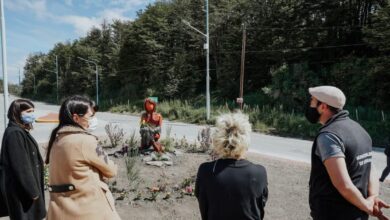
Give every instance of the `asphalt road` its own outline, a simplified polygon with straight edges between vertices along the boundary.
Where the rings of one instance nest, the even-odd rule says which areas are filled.
[[[280,137],[262,134],[260,133],[252,132],[251,139],[251,143],[249,151],[281,158],[309,163],[310,163],[311,146],[312,142],[304,140]],[[134,131],[138,134],[139,124],[139,117],[135,116],[116,114],[105,112],[98,112],[97,115],[99,122],[98,128],[94,133],[99,136],[105,135],[104,126],[108,123],[113,123],[124,129],[127,135]],[[167,127],[171,127],[171,136],[175,136],[177,138],[185,137],[187,140],[192,141],[196,140],[199,132],[204,126],[164,120],[163,124],[162,135],[165,136]],[[34,128],[31,133],[39,143],[45,143],[48,141],[51,131],[55,126],[55,124],[35,123]],[[35,111],[38,117],[51,112],[58,112],[60,106],[46,104],[41,102],[34,102],[36,106]],[[374,164],[378,171],[381,171],[386,165],[386,158],[381,149],[374,148],[373,157]],[[0,115],[0,128],[1,137],[4,130],[4,121],[3,94],[0,95]],[[11,96],[10,98],[11,102],[15,97]]]

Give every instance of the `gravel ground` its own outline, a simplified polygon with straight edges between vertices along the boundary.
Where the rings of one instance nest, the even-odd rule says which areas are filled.
[[[139,160],[136,162],[136,166],[139,171],[139,182],[138,187],[130,186],[133,190],[127,193],[119,192],[124,189],[129,189],[129,184],[126,173],[126,164],[124,158],[120,158],[114,159],[119,166],[119,172],[117,177],[110,181],[115,198],[120,199],[116,201],[116,207],[119,214],[123,220],[137,219],[138,220],[163,220],[184,219],[182,220],[200,219],[200,215],[196,198],[192,195],[188,195],[182,192],[181,184],[188,183],[193,187],[193,180],[199,166],[202,162],[209,161],[210,157],[204,154],[188,154],[186,153],[174,158],[174,165],[162,168],[146,165]],[[303,220],[310,219],[308,201],[308,183],[310,167],[307,163],[298,162],[266,156],[252,153],[248,153],[248,159],[255,163],[261,164],[266,167],[268,175],[269,187],[269,198],[266,208],[265,219],[274,220]],[[386,182],[381,185],[381,197],[390,203],[390,183]],[[153,193],[151,192],[153,187],[159,191]],[[385,213],[390,217],[390,211],[386,209]],[[0,220],[7,220],[7,218],[0,218]]]
[[[195,176],[199,165],[203,162],[210,160],[209,155],[197,154],[185,154],[176,158],[174,166],[162,168],[147,166],[139,163],[140,175],[143,181],[140,185],[137,192],[130,192],[125,199],[121,201],[117,201],[117,209],[120,215],[124,219],[168,219],[200,219],[196,197],[185,195],[180,197],[180,190],[174,191],[174,185],[182,183],[184,179]],[[276,158],[250,153],[247,158],[254,163],[261,164],[266,167],[268,173],[269,189],[269,199],[266,208],[265,219],[292,220],[301,220],[310,219],[308,201],[308,184],[310,168],[309,164]],[[157,194],[156,201],[152,202],[143,200],[133,201],[140,190],[143,198],[149,197],[147,188],[160,186],[165,184],[165,191]],[[381,187],[381,197],[390,202],[390,183],[384,183]],[[126,178],[124,165],[117,179],[117,187],[128,182]],[[166,196],[167,192],[171,192],[171,197],[167,200],[162,199]],[[386,209],[386,214],[390,217],[390,212]]]

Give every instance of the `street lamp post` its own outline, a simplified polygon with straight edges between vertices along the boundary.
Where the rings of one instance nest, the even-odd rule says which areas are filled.
[[[59,77],[58,79],[59,75],[58,62],[58,57],[56,54],[55,58],[56,56],[56,91],[57,93],[56,95],[57,105],[59,101]]]
[[[36,93],[36,78],[34,73],[32,73],[33,79],[33,91],[35,95]]]
[[[77,58],[82,60],[88,63],[91,63],[95,65],[96,82],[96,105],[99,105],[99,88],[98,90],[99,86],[98,87],[99,83],[98,70],[98,64],[96,62],[82,58],[83,57],[77,57]]]
[[[210,118],[210,92],[210,86],[209,65],[209,11],[208,0],[205,0],[206,23],[206,33],[204,33],[191,25],[189,22],[183,19],[182,22],[192,29],[200,34],[205,37],[206,41],[205,45],[204,43],[204,48],[206,51],[206,104],[207,120],[211,119]]]
[[[4,9],[4,5],[3,0],[0,0],[0,9],[1,17],[0,15],[1,23],[0,21],[1,27],[1,43],[2,51],[1,49],[2,61],[3,81],[4,107],[4,130],[7,126],[7,110],[9,101],[8,98],[8,82],[7,63],[6,43],[5,23]]]
[[[55,71],[50,70],[46,69],[43,70],[50,72],[57,74],[56,75],[56,99],[58,104],[59,98],[59,78],[58,63],[58,57],[59,56],[55,55],[56,61],[55,60],[56,67]]]

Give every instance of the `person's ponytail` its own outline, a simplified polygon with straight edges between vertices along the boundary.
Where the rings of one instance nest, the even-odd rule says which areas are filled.
[[[59,125],[52,131],[49,141],[48,147],[47,149],[45,163],[48,164],[49,164],[50,160],[50,153],[55,140],[57,136],[57,131],[58,133],[59,129],[63,127],[61,124]]]

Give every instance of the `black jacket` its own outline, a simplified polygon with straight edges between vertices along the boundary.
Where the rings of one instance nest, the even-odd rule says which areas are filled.
[[[0,160],[0,164],[2,167],[0,186],[1,191],[5,198],[8,204],[8,210],[11,220],[36,220],[44,218],[46,215],[44,196],[44,184],[43,161],[39,151],[38,145],[34,139],[29,133],[14,122],[10,122],[3,136]],[[35,201],[32,199],[38,196],[40,197]]]
[[[195,194],[198,200],[201,214],[203,220],[239,220],[256,220],[263,219],[264,215],[264,207],[268,197],[267,180],[267,176],[265,168],[260,165],[256,165],[246,160],[224,159],[218,159],[220,160],[204,163],[200,166],[198,171],[195,189]]]

